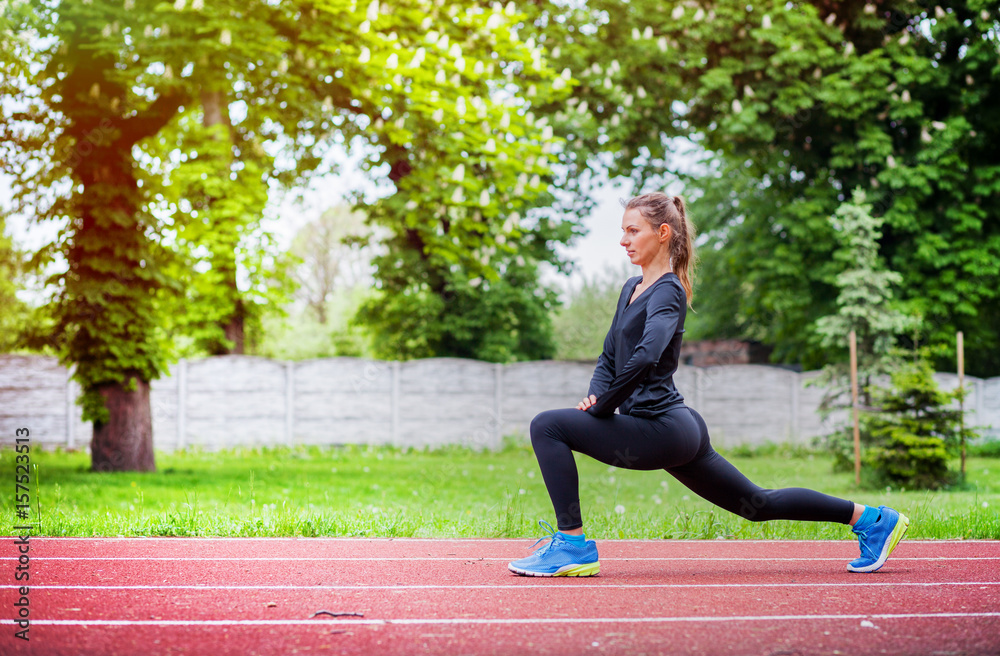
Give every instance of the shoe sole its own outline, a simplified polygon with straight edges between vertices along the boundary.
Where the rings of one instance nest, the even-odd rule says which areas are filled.
[[[849,565],[847,567],[848,571],[859,573],[870,573],[879,570],[885,563],[889,556],[904,536],[908,528],[909,520],[906,516],[900,513],[897,523],[885,544],[878,560],[868,566],[856,568]]]
[[[537,572],[514,567],[513,565],[508,565],[508,569],[512,572],[523,576],[546,577],[558,577],[562,576],[583,577],[596,576],[600,570],[600,563],[597,561],[592,563],[568,565],[552,573],[546,572]]]

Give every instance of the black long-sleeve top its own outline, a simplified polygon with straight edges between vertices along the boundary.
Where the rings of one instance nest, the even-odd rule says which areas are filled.
[[[686,293],[675,272],[667,272],[641,293],[633,302],[628,303],[642,276],[632,277],[624,284],[612,323],[590,385],[588,395],[595,395],[598,401],[586,411],[598,417],[611,416],[617,407],[622,414],[645,417],[658,416],[674,405],[681,404],[685,401],[674,385],[672,377],[677,369],[686,310]]]

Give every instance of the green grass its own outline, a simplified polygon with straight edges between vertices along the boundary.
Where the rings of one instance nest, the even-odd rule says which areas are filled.
[[[537,519],[552,521],[552,509],[531,449],[513,444],[499,452],[478,452],[456,448],[406,452],[388,447],[274,448],[208,452],[192,450],[157,454],[157,473],[91,473],[85,452],[32,452],[31,518],[36,534],[57,536],[317,536],[454,537],[531,537],[539,535]],[[713,538],[850,539],[853,535],[841,525],[783,521],[751,523],[714,507],[695,496],[663,471],[639,472],[611,468],[577,454],[587,534],[596,538]],[[852,474],[832,473],[830,458],[805,450],[771,446],[754,450],[736,449],[728,454],[735,466],[764,487],[808,487],[863,503],[890,505],[911,516],[910,538],[1000,538],[1000,459],[969,458],[967,482],[959,489],[938,492],[856,489]],[[0,485],[6,490],[0,509],[0,534],[15,534],[13,505],[14,451],[0,449]]]

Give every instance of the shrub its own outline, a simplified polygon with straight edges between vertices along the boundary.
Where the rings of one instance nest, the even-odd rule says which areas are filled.
[[[865,446],[863,460],[869,471],[865,477],[872,483],[936,489],[956,482],[957,473],[949,470],[947,462],[957,454],[961,436],[961,411],[951,405],[962,395],[961,389],[946,393],[939,389],[933,378],[933,371],[928,362],[922,360],[903,365],[891,375],[891,384],[887,387],[870,386],[869,390],[873,407],[862,413],[863,442]],[[966,440],[975,436],[974,432],[966,427]]]
[[[967,452],[970,457],[993,458],[1000,458],[1000,439],[987,439],[967,446]]]
[[[891,387],[872,389],[872,400],[878,410],[870,413],[866,424],[873,445],[865,453],[865,461],[888,482],[917,487],[936,488],[953,482],[953,477],[948,470],[948,460],[958,443],[960,415],[958,411],[945,407],[957,396],[939,390],[933,379],[933,372],[926,362],[905,365],[891,376]]]

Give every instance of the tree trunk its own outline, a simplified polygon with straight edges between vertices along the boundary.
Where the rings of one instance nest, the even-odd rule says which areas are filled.
[[[237,299],[233,314],[225,327],[225,338],[233,344],[227,354],[245,354],[244,332],[245,316],[242,300]]]
[[[99,390],[110,413],[110,421],[104,425],[95,421],[91,445],[92,471],[155,471],[150,396],[150,383],[132,377],[135,390],[130,390],[127,383],[101,386]]]
[[[211,266],[224,270],[228,279],[225,283],[236,300],[231,313],[223,326],[225,339],[231,342],[232,346],[220,343],[209,349],[214,355],[233,354],[244,354],[245,314],[236,281],[236,247],[234,243],[232,252],[216,253]],[[224,124],[231,140],[232,125],[228,110],[228,104],[222,91],[206,91],[201,92],[201,99],[203,107],[203,126],[208,127]],[[208,198],[209,207],[214,204],[215,198]],[[223,220],[217,220],[218,224],[224,224]]]

